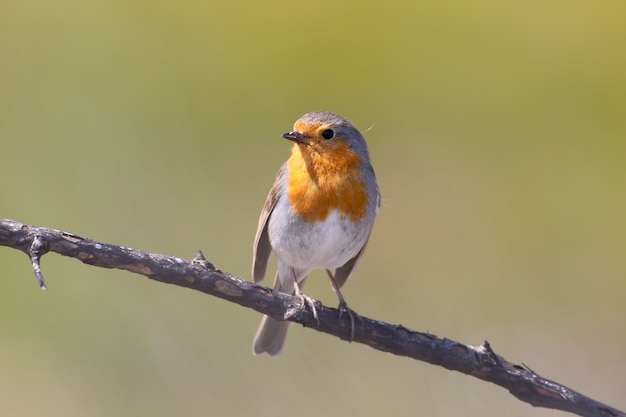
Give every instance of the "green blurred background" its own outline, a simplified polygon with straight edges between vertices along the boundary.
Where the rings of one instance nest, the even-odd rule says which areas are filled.
[[[626,5],[623,1],[477,2],[352,1],[276,2],[31,1],[1,0],[0,5],[0,215],[20,221],[64,230],[108,242],[191,259],[199,247],[218,268],[248,279],[257,218],[278,167],[288,156],[290,144],[279,138],[303,112],[322,109],[339,112],[365,131],[385,201],[364,261],[343,292],[352,307],[361,314],[476,345],[487,339],[498,353],[610,405],[626,410],[626,192]],[[0,413],[13,416],[377,415],[563,416],[521,403],[502,389],[475,379],[294,327],[279,359],[251,356],[251,340],[261,317],[255,312],[192,291],[156,283],[129,273],[95,268],[52,254],[42,260],[50,291],[40,291],[24,254],[0,247]],[[310,279],[306,293],[333,306],[337,302],[323,273]]]

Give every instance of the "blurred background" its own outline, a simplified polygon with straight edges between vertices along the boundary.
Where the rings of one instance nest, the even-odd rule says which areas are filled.
[[[280,138],[300,115],[313,110],[332,110],[350,119],[366,133],[384,200],[365,258],[343,293],[358,313],[473,345],[488,340],[498,354],[614,407],[626,409],[626,215],[626,27],[623,1],[498,2],[330,1],[315,2],[31,1],[0,1],[0,215],[21,222],[60,229],[107,242],[191,259],[199,248],[219,268],[249,280],[257,218],[277,170],[289,154],[291,144]],[[224,301],[120,271],[99,269],[53,254],[42,259],[49,292],[40,292],[26,256],[16,250],[0,247],[0,411],[3,415],[26,416],[377,415],[558,416],[560,412],[531,408],[498,387],[430,365],[388,355],[294,326],[280,358],[252,357],[250,345],[261,315]],[[307,293],[333,307],[338,303],[323,272],[316,274],[307,283]]]

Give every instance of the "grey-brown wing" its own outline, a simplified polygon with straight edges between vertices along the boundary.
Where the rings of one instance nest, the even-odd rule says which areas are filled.
[[[338,287],[341,288],[345,283],[354,269],[357,267],[360,260],[364,253],[367,246],[369,239],[369,235],[363,246],[358,253],[341,267],[337,268],[333,276]],[[381,197],[379,189],[376,183],[375,188],[376,198],[374,211],[377,213],[380,208],[381,204]],[[371,170],[373,175],[373,169],[370,167]]]
[[[270,254],[272,250],[267,229],[270,216],[280,196],[280,190],[283,189],[287,175],[287,166],[285,163],[279,170],[275,181],[270,191],[261,213],[255,238],[253,248],[253,260],[252,275],[254,282],[258,282],[264,279]]]
[[[333,276],[338,287],[341,288],[345,283],[354,269],[355,269],[359,262],[367,246],[369,240],[369,236],[368,239],[363,246],[356,256],[352,258],[342,266],[336,269]]]

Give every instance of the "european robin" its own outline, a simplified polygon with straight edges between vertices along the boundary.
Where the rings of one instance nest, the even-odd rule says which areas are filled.
[[[351,321],[351,338],[354,334],[354,315],[347,305],[340,289],[357,266],[366,248],[381,201],[379,189],[364,137],[351,122],[332,112],[310,112],[295,122],[293,131],[283,134],[283,138],[294,142],[290,158],[279,170],[261,213],[253,248],[253,278],[256,283],[264,279],[271,250],[277,255],[277,272],[273,290],[300,297],[302,308],[309,307],[316,319],[317,314],[313,300],[301,292],[308,275],[315,269],[326,270],[339,300],[339,309],[348,313]],[[289,325],[289,321],[280,321],[264,316],[253,342],[253,354],[267,353],[271,356],[278,355],[283,346]]]

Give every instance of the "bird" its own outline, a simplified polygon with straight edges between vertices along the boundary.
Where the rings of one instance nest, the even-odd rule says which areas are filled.
[[[309,273],[315,270],[325,270],[338,297],[340,314],[345,311],[349,316],[351,324],[350,341],[354,336],[354,313],[348,306],[340,290],[360,262],[369,240],[375,219],[381,204],[381,196],[366,142],[362,134],[350,121],[335,113],[315,110],[302,116],[294,123],[293,130],[281,135],[293,143],[291,155],[279,170],[261,212],[254,241],[252,275],[254,283],[264,279],[272,250],[277,258],[277,272],[273,290],[298,297],[302,308],[309,307],[319,324],[314,300],[301,292]],[[256,355],[265,353],[276,357],[282,350],[290,322],[273,319],[265,315],[254,338],[252,351]]]

